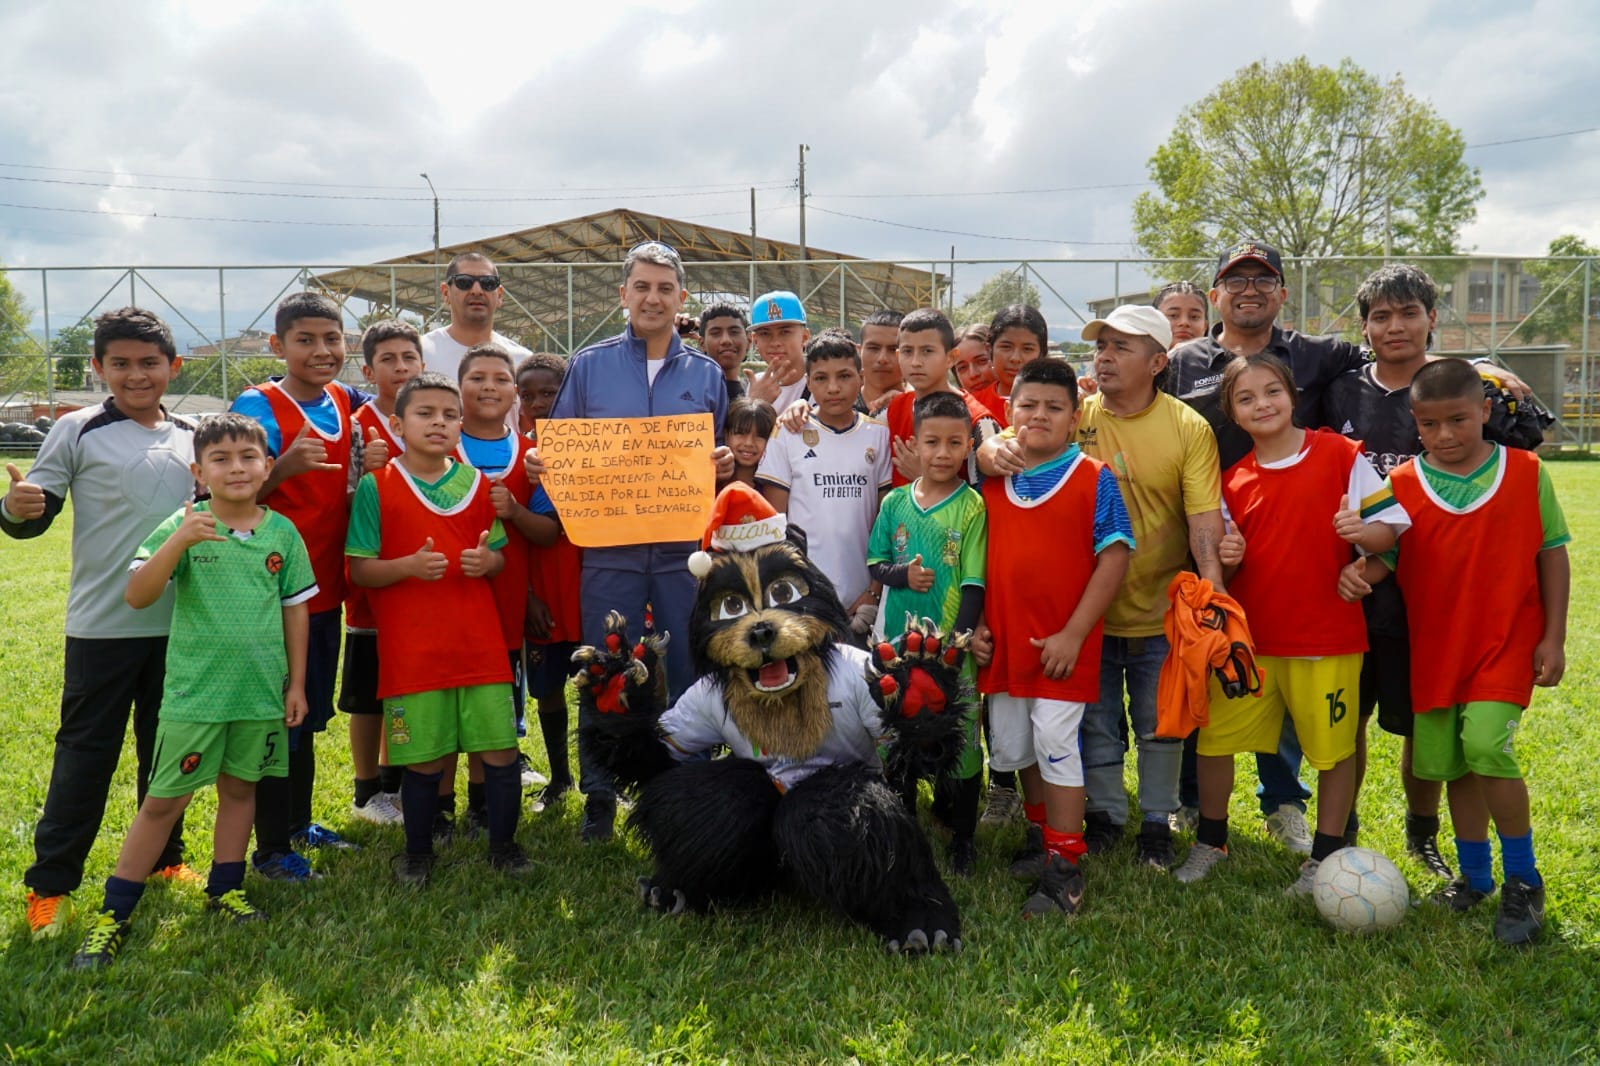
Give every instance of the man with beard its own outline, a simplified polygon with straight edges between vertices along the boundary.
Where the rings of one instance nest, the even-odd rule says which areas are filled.
[[[475,345],[493,343],[504,349],[512,358],[513,364],[530,354],[530,350],[493,330],[494,315],[505,299],[497,269],[486,256],[475,252],[460,253],[450,260],[440,290],[451,316],[449,325],[430,331],[422,337],[421,348],[425,369],[442,374],[452,381],[457,381],[459,363],[467,350]]]

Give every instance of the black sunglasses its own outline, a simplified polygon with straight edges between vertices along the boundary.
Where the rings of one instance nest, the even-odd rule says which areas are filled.
[[[451,284],[458,290],[464,292],[470,291],[475,283],[479,285],[484,292],[492,292],[500,287],[501,279],[495,275],[486,275],[482,276],[465,274],[453,274],[445,279],[447,284]]]

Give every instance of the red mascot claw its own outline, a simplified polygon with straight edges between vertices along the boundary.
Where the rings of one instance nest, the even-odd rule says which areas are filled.
[[[908,654],[916,654],[920,652],[922,648],[923,638],[921,634],[913,630],[905,634],[904,639],[904,644]]]
[[[936,681],[924,670],[919,669],[910,671],[907,690],[900,713],[905,717],[914,717],[925,710],[935,714],[943,713],[946,706],[946,695]],[[911,635],[907,634],[908,644]]]
[[[953,647],[944,650],[943,660],[946,665],[951,666],[955,666],[960,658],[960,649]]]
[[[605,668],[600,664],[596,663],[589,666],[589,672],[596,677],[602,676],[605,672]]]
[[[928,640],[924,649],[926,655],[930,657],[938,657],[941,645],[937,638],[933,638]]]
[[[887,699],[892,697],[898,692],[898,685],[893,677],[885,675],[879,679],[878,683],[881,692]]]
[[[605,643],[608,651],[615,653],[621,649],[621,639],[619,635],[615,633],[608,633],[605,638]]]
[[[642,641],[634,646],[632,653],[632,657],[636,660],[644,660],[647,649]]]
[[[596,708],[603,713],[623,713],[626,709],[622,692],[626,679],[626,674],[619,673],[606,682],[596,697]]]
[[[877,645],[876,652],[878,659],[885,665],[892,663],[897,657],[893,646],[887,642],[882,642]]]

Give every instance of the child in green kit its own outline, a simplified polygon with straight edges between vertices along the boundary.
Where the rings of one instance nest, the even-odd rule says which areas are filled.
[[[883,501],[869,538],[868,563],[872,577],[885,587],[885,626],[894,633],[908,617],[932,619],[945,632],[973,630],[983,612],[987,527],[982,497],[963,480],[971,437],[970,409],[958,393],[937,391],[918,398],[913,409],[913,440],[923,471],[915,481],[892,490]],[[968,876],[975,868],[976,854],[973,842],[981,782],[982,751],[978,738],[978,715],[974,709],[969,726],[969,743],[953,776],[935,783],[934,815],[951,828],[950,861],[955,872]]]
[[[242,892],[257,780],[287,775],[287,731],[306,717],[305,675],[309,601],[318,590],[305,544],[290,521],[255,502],[272,464],[261,425],[239,414],[210,418],[196,431],[194,477],[212,493],[210,501],[186,505],[154,530],[138,550],[125,598],[136,610],[157,603],[170,581],[176,592],[165,685],[148,796],[138,810],[106,888],[103,907],[71,964],[76,969],[110,965],[120,952],[147,877],[194,791],[214,783],[218,793],[213,862],[207,887],[208,907],[240,923],[264,919]]]

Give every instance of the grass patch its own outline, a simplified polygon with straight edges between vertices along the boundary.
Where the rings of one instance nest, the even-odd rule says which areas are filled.
[[[1089,1061],[1187,1062],[1562,1061],[1600,1059],[1600,896],[1595,887],[1594,827],[1600,800],[1592,753],[1600,749],[1599,646],[1591,623],[1600,594],[1600,468],[1572,463],[1552,470],[1576,538],[1568,674],[1560,689],[1540,691],[1518,742],[1529,775],[1541,866],[1550,885],[1545,941],[1527,952],[1504,951],[1491,940],[1492,908],[1462,918],[1423,907],[1391,934],[1366,940],[1338,935],[1318,921],[1309,902],[1283,898],[1297,861],[1263,838],[1246,764],[1238,772],[1232,858],[1205,884],[1190,887],[1131,864],[1131,848],[1087,862],[1088,908],[1075,922],[1021,922],[1021,890],[1002,870],[1021,829],[980,835],[980,874],[952,886],[963,911],[968,950],[959,957],[910,961],[882,956],[869,933],[785,898],[757,910],[669,920],[639,910],[632,883],[648,862],[634,840],[588,849],[577,842],[581,802],[525,819],[519,837],[542,868],[524,884],[491,873],[472,844],[450,848],[428,892],[401,891],[390,882],[389,857],[400,848],[399,834],[348,819],[350,765],[336,726],[319,750],[318,816],[366,846],[363,852],[316,857],[326,879],[303,887],[249,881],[251,896],[273,916],[266,926],[230,928],[202,913],[198,889],[152,887],[121,962],[101,975],[65,970],[133,811],[131,738],[82,890],[78,923],[58,941],[32,942],[22,921],[21,880],[48,780],[58,697],[69,541],[67,515],[42,539],[0,543],[0,603],[5,604],[8,674],[0,692],[0,880],[13,887],[11,919],[0,932],[0,1057],[29,1062],[340,1062],[537,1060],[542,1062]],[[1404,859],[1396,742],[1374,728],[1371,769],[1362,807],[1363,842],[1397,858],[1416,890],[1432,887],[1420,867]],[[209,863],[213,795],[200,795],[188,820],[194,865]]]

